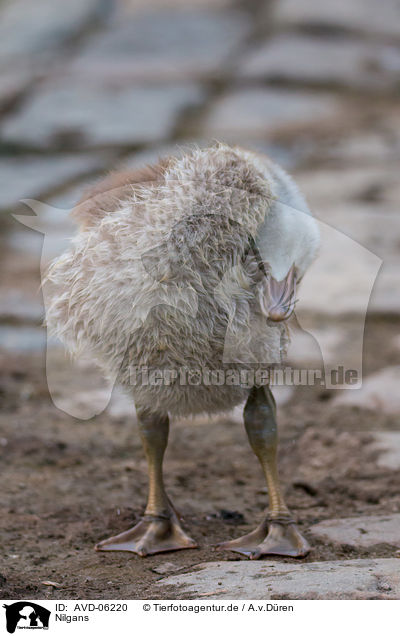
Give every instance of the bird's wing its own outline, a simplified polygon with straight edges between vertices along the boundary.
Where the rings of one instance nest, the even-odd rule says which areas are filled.
[[[77,222],[83,230],[98,223],[105,215],[117,210],[123,200],[128,199],[132,194],[132,189],[142,184],[157,183],[163,180],[164,173],[169,163],[169,158],[161,159],[157,164],[149,165],[139,168],[128,170],[123,170],[112,173],[85,191],[82,197],[71,213],[72,218]]]

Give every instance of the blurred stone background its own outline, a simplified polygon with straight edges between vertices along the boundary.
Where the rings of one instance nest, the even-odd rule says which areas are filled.
[[[318,262],[305,283],[301,321],[306,330],[294,342],[290,361],[314,366],[321,361],[321,348],[350,362],[364,326],[365,296],[359,290],[373,284],[377,270],[382,263],[370,300],[367,327],[371,342],[364,352],[366,360],[364,389],[331,396],[319,393],[320,407],[328,401],[331,409],[354,405],[371,410],[379,420],[381,412],[397,416],[400,412],[399,386],[400,320],[399,270],[400,266],[400,4],[399,0],[242,0],[67,0],[0,0],[0,294],[0,360],[5,371],[0,397],[4,399],[6,417],[15,412],[35,422],[39,402],[49,401],[45,386],[44,362],[46,338],[42,328],[43,304],[40,288],[40,266],[58,253],[74,229],[67,216],[85,186],[113,168],[148,162],[185,145],[219,139],[265,152],[293,173],[318,218],[338,232],[328,235]],[[60,368],[63,397],[79,404],[95,400],[101,390],[90,377],[87,387],[72,390],[73,378]],[[379,436],[380,449],[391,445],[390,468],[400,467],[400,432]],[[117,420],[132,415],[132,404],[116,391],[107,415]],[[39,221],[28,215],[22,225],[12,214],[33,215],[22,199],[36,199],[48,205],[40,208]],[[286,404],[297,395],[291,386],[277,392],[279,401]],[[339,235],[352,239],[334,243]],[[30,376],[35,373],[41,376],[39,384]],[[13,407],[6,396],[11,391]]]

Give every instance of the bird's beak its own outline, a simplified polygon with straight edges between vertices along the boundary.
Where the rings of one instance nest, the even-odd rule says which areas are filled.
[[[286,320],[290,317],[294,310],[296,299],[296,288],[297,278],[295,266],[293,264],[285,277],[279,282],[269,273],[265,279],[263,285],[260,289],[260,304],[262,312],[266,317],[275,322]]]

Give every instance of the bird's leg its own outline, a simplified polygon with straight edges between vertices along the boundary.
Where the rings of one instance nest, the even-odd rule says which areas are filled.
[[[269,497],[269,512],[259,526],[252,532],[238,539],[219,544],[219,548],[232,550],[244,554],[255,560],[265,554],[299,557],[305,556],[309,551],[309,545],[300,533],[284,500],[279,482],[277,466],[277,429],[275,413],[276,409],[274,399],[268,386],[252,389],[244,410],[244,422],[251,447],[259,460],[266,478]]]
[[[132,528],[97,544],[96,551],[125,551],[134,552],[141,556],[145,556],[166,551],[197,547],[195,542],[187,536],[182,528],[177,514],[165,491],[163,479],[162,463],[168,440],[169,426],[168,416],[157,416],[146,411],[138,412],[138,420],[140,433],[148,464],[149,484],[148,500],[143,519]]]

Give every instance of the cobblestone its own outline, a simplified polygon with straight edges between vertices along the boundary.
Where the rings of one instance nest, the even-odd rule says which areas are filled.
[[[348,0],[337,0],[333,3],[324,3],[317,0],[281,0],[275,4],[275,16],[278,24],[293,25],[304,27],[323,27],[334,30],[352,31],[386,37],[399,39],[400,35],[398,26],[399,18],[399,5],[397,0]]]
[[[107,158],[101,155],[85,154],[67,154],[63,155],[31,156],[0,158],[1,185],[0,190],[0,209],[14,209],[22,198],[39,198],[69,181],[80,176],[105,169],[107,162]]]
[[[32,55],[49,55],[60,49],[60,47],[81,32],[88,23],[101,16],[109,3],[98,0],[69,0],[63,3],[56,3],[52,0],[35,0],[34,7],[29,0],[9,0],[1,4],[0,11],[0,57],[3,64],[11,60],[15,63],[15,58],[23,58]]]
[[[368,548],[381,543],[386,543],[396,547],[400,547],[400,514],[391,514],[393,515],[375,516],[368,516],[353,518],[326,520],[319,523],[310,528],[311,534],[323,540],[332,541],[351,546]]]
[[[22,110],[6,119],[0,131],[0,136],[4,141],[24,146],[31,146],[42,148],[64,145],[80,148],[99,146],[125,146],[153,142],[165,139],[173,132],[180,111],[200,103],[203,96],[202,90],[196,84],[169,84],[165,86],[129,86],[116,88],[111,85],[92,85],[76,82],[71,79],[64,82],[56,81],[46,85],[31,98]]]
[[[374,436],[373,448],[379,451],[379,455],[376,461],[377,465],[381,467],[393,470],[400,470],[400,431],[381,431],[375,433]]]
[[[168,585],[179,585],[180,594],[189,594],[196,597],[207,594],[207,598],[228,599],[240,598],[270,600],[277,596],[292,599],[397,599],[400,593],[400,575],[398,558],[388,558],[386,559],[372,559],[307,563],[235,562],[218,562],[206,563],[196,567],[192,572],[166,577],[157,584],[168,594]],[[382,581],[386,584],[386,590],[382,591]]]
[[[205,121],[203,134],[211,137],[215,136],[230,139],[256,138],[260,136],[266,137],[271,136],[276,137],[280,134],[297,133],[307,130],[309,131],[319,124],[328,123],[339,116],[341,110],[339,100],[334,96],[327,94],[316,94],[301,90],[292,90],[276,88],[265,88],[236,89],[227,93],[216,101]]]
[[[393,45],[340,38],[314,37],[287,33],[279,35],[267,41],[258,49],[244,58],[239,70],[239,77],[256,79],[279,80],[318,84],[325,86],[330,84],[343,86],[352,90],[366,89],[372,91],[383,90],[396,91],[400,69],[400,48]]]
[[[147,83],[157,81],[175,81],[223,74],[230,57],[250,31],[250,22],[247,15],[238,11],[225,12],[213,11],[200,11],[192,9],[188,10],[167,10],[156,12],[140,13],[136,20],[121,19],[107,31],[94,35],[72,64],[76,72],[92,77],[97,76],[102,78],[109,76],[118,81],[143,81]]]
[[[380,370],[364,379],[362,389],[355,391],[347,391],[335,398],[334,404],[338,405],[357,406],[362,408],[376,410],[384,413],[396,415],[400,413],[400,395],[398,389],[400,378],[400,366],[392,366]]]

